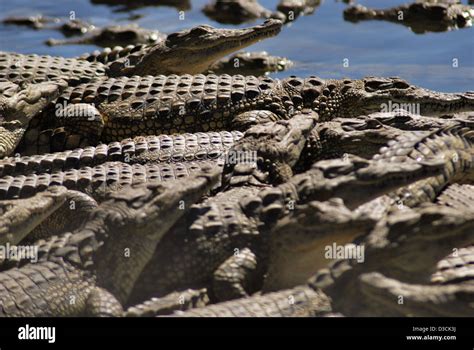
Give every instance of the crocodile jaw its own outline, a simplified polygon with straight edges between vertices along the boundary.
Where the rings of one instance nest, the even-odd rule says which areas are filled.
[[[354,84],[354,88],[347,91],[345,96],[351,103],[356,105],[356,114],[372,113],[377,112],[392,112],[405,111],[414,115],[433,116],[437,116],[468,111],[474,111],[474,92],[456,93],[447,93],[437,92],[415,86],[408,83],[398,78],[373,78],[369,77],[364,80],[364,86],[358,82]],[[374,82],[380,85],[373,87],[368,84]]]
[[[206,70],[217,60],[227,55],[256,43],[266,38],[272,37],[276,35],[280,32],[282,26],[282,22],[277,20],[267,20],[261,25],[244,29],[217,29],[206,26],[202,26],[192,29],[189,33],[198,28],[206,33],[201,33],[199,38],[185,40],[170,38],[165,42],[168,52],[160,59],[167,63],[160,62],[152,63],[166,67],[170,71],[166,74],[180,73],[186,65],[188,74],[199,74]]]

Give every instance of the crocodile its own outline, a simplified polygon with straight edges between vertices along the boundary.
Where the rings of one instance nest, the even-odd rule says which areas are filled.
[[[235,74],[259,76],[264,75],[269,72],[277,72],[282,71],[292,66],[292,62],[286,58],[282,57],[274,56],[269,55],[266,51],[260,52],[240,52],[225,58],[219,60],[210,66],[208,74],[209,73],[220,75],[224,74],[235,75]]]
[[[205,288],[198,290],[189,289],[182,291],[174,292],[160,298],[152,298],[140,304],[129,307],[124,314],[125,317],[151,317],[161,315],[168,315],[175,311],[182,311],[206,306],[210,303],[207,290]]]
[[[448,113],[442,118],[431,117],[418,115],[401,109],[389,112],[379,112],[368,115],[357,116],[356,119],[359,119],[359,122],[366,122],[379,123],[382,125],[396,128],[405,131],[434,131],[441,128],[461,122],[472,120],[471,113],[470,112],[460,113]]]
[[[366,20],[383,20],[401,24],[410,28],[414,33],[419,34],[430,32],[442,32],[460,28],[471,27],[474,16],[474,7],[467,5],[456,3],[443,3],[415,2],[417,3],[406,4],[391,8],[381,10],[368,8],[361,5],[357,5],[349,7],[344,10],[344,19],[348,21],[355,22]]]
[[[388,214],[394,211],[402,211],[409,208],[432,205],[436,199],[439,204],[442,197],[453,205],[462,208],[458,201],[459,196],[448,190],[452,186],[457,186],[456,182],[463,183],[472,183],[473,179],[472,164],[473,159],[472,138],[472,122],[459,120],[448,120],[447,125],[436,130],[414,131],[408,133],[404,131],[401,135],[388,142],[389,145],[404,144],[406,148],[404,152],[403,147],[395,151],[391,146],[381,148],[381,153],[372,157],[382,162],[394,161],[400,155],[414,160],[436,155],[436,157],[444,162],[443,169],[440,174],[415,182],[360,206],[357,211],[368,213],[375,219],[384,220]],[[461,197],[467,200],[463,205],[468,205],[468,201],[467,196]],[[447,191],[445,197],[443,197],[443,191]],[[327,147],[331,146],[331,142]]]
[[[247,130],[242,138],[233,145],[226,156],[223,172],[223,180],[224,184],[222,189],[239,185],[246,184],[245,176],[240,176],[247,172],[249,163],[265,177],[259,178],[272,184],[276,184],[288,181],[293,175],[292,167],[295,165],[299,158],[309,133],[315,126],[319,118],[318,115],[310,110],[304,110],[289,120],[282,120],[275,122],[268,122],[257,125]],[[260,176],[252,171],[252,175]],[[242,174],[239,173],[243,170]]]
[[[343,157],[350,154],[369,159],[379,152],[380,148],[384,146],[390,141],[412,134],[416,137],[420,137],[420,131],[433,131],[450,126],[454,126],[460,123],[468,123],[470,119],[460,114],[454,114],[448,118],[441,118],[421,116],[404,111],[395,111],[391,112],[380,112],[349,118],[335,118],[328,122],[320,123],[313,130],[307,141],[307,145],[300,158],[299,163],[296,167],[297,172],[308,170],[307,166],[319,160]]]
[[[305,79],[293,77],[280,80],[267,77],[216,75],[159,75],[159,76],[103,78],[73,87],[69,87],[31,123],[33,128],[43,130],[64,126],[69,132],[88,137],[91,143],[119,141],[124,138],[145,135],[170,134],[188,132],[231,130],[243,130],[256,123],[271,120],[287,119],[307,107],[318,113],[322,122],[338,117],[347,117],[379,111],[391,103],[418,103],[421,115],[435,115],[472,110],[474,106],[474,96],[473,92],[459,93],[439,93],[414,86],[399,78],[381,78],[369,77],[359,80],[325,80],[312,76]]]
[[[390,115],[384,115],[383,119],[398,128],[390,127],[379,123],[380,115],[378,113],[365,120],[351,119],[341,119],[319,125],[314,129],[308,140],[307,145],[295,167],[295,171],[299,172],[307,170],[309,164],[322,159],[338,157],[345,157],[351,153],[368,159],[373,157],[383,162],[391,161],[396,154],[404,156],[405,151],[389,148],[383,148],[381,153],[375,156],[375,150],[383,143],[393,145],[405,143],[406,147],[416,147],[407,154],[412,159],[420,159],[420,151],[423,156],[436,156],[444,159],[445,163],[442,174],[421,180],[375,200],[360,209],[375,213],[380,219],[390,211],[400,209],[422,205],[427,205],[435,200],[440,193],[448,186],[456,182],[463,183],[472,183],[472,121],[457,119],[442,120],[424,117],[420,120],[397,116],[393,119]],[[468,205],[469,199],[466,197],[464,205]],[[454,198],[449,199],[452,203]]]
[[[57,29],[62,32],[65,36],[69,37],[70,36],[81,35],[97,30],[97,27],[85,21],[78,19],[70,19],[60,25]]]
[[[17,84],[36,83],[60,79],[62,86],[64,81],[71,86],[95,80],[98,85],[103,81],[98,77],[106,75],[134,74],[183,73],[183,66],[189,72],[197,72],[207,69],[209,65],[217,59],[226,55],[233,51],[252,44],[264,38],[276,35],[281,27],[281,22],[270,20],[261,25],[245,29],[217,29],[207,26],[200,26],[190,30],[170,35],[164,43],[149,47],[114,62],[108,67],[99,62],[47,56],[25,55],[6,53],[0,53],[0,86],[2,80],[12,81]],[[23,119],[21,124],[7,134],[8,142],[4,141],[0,142],[0,158],[12,154],[29,122]],[[0,96],[0,112],[8,122],[15,117],[16,112],[9,109],[14,110],[18,101],[12,96],[10,100],[6,100],[7,96]],[[52,108],[57,96],[50,96]],[[36,113],[30,113],[29,120],[33,117]],[[30,129],[35,129],[36,125],[32,125]],[[39,86],[30,90],[38,90]],[[156,64],[162,68],[155,67]],[[166,132],[154,133],[161,134]]]
[[[10,246],[15,246],[34,245],[37,240],[43,239],[79,228],[97,207],[97,202],[87,195],[77,191],[68,190],[64,187],[60,186],[52,186],[47,189],[27,199],[1,200],[0,203],[1,213],[0,220],[1,224],[0,237],[0,245],[6,249]],[[0,272],[13,267],[17,267],[19,262],[17,258],[10,256],[6,259],[3,253],[0,262]]]
[[[100,201],[109,193],[131,184],[149,182],[164,182],[191,176],[192,174],[201,172],[202,168],[211,167],[221,168],[220,163],[212,160],[210,161],[196,161],[186,162],[146,164],[131,164],[120,162],[108,162],[92,167],[83,167],[79,169],[70,169],[66,171],[54,171],[50,173],[44,173],[1,177],[0,182],[0,199],[27,198],[52,186],[64,186],[69,189],[81,191]]]
[[[175,311],[172,317],[307,317],[324,316],[331,312],[331,308],[330,299],[321,292],[312,288],[308,285],[302,285],[297,287],[276,292],[260,295],[256,295],[245,298],[219,303],[183,312]]]
[[[443,169],[440,174],[416,182],[389,193],[385,196],[377,198],[357,210],[371,212],[380,220],[390,212],[394,210],[402,210],[415,207],[431,205],[445,189],[456,184],[473,183],[473,162],[474,158],[472,138],[472,121],[451,119],[446,122],[446,126],[433,130],[409,131],[402,130],[402,133],[387,142],[388,147],[381,148],[380,153],[371,157],[383,163],[393,161],[400,157],[407,157],[413,160],[435,156],[444,162]],[[313,152],[314,149],[330,150],[339,146],[350,151],[354,150],[356,154],[367,153],[364,149],[355,149],[351,146],[357,146],[368,149],[366,141],[362,144],[356,137],[362,133],[341,132],[336,129],[330,130],[331,124],[321,135],[310,135],[311,140],[317,146],[310,146],[307,152],[303,151],[302,157],[297,165],[297,172],[304,168],[307,163],[323,157],[322,152]],[[449,196],[452,191],[446,194],[446,200],[461,208],[463,205],[456,202],[458,196],[454,195]],[[352,145],[344,146],[355,138],[357,142]],[[380,138],[381,134],[376,131],[372,134]],[[469,198],[464,196],[465,205],[469,203]],[[388,135],[396,135],[393,130],[389,130]],[[396,146],[404,144],[403,148]],[[385,135],[388,130],[383,129]],[[336,142],[343,138],[341,143]],[[398,150],[393,149],[394,144]],[[427,122],[427,126],[432,124]],[[334,141],[330,137],[335,137]]]
[[[390,195],[400,205],[407,207],[413,207],[418,206],[424,203],[429,203],[434,201],[444,188],[453,183],[472,183],[474,180],[474,132],[472,129],[472,122],[468,122],[446,127],[432,132],[421,132],[410,137],[406,137],[406,146],[409,149],[418,144],[416,151],[409,154],[409,158],[416,159],[434,155],[440,158],[444,158],[446,162],[443,172],[435,177],[425,179],[405,187]],[[392,161],[398,155],[391,152],[387,152],[375,157],[376,159]],[[420,143],[421,139],[423,144],[423,147]]]
[[[97,201],[90,196],[82,192],[68,189],[65,195],[66,199],[63,203],[28,234],[21,242],[21,244],[33,244],[40,239],[45,239],[66,232],[71,232],[81,227],[87,220],[91,213],[97,209],[98,205]],[[46,192],[50,191],[50,188],[59,187],[57,186],[52,186],[47,189]],[[44,191],[37,193],[37,195],[41,195]],[[24,200],[30,200],[28,198]]]
[[[69,19],[65,22],[59,18],[51,17],[40,15],[35,15],[31,16],[13,16],[5,18],[2,23],[9,25],[27,26],[33,29],[53,29],[61,31],[66,36],[81,35],[98,29],[95,26],[85,21],[78,19]]]
[[[447,186],[436,199],[436,203],[442,205],[448,206],[456,209],[463,210],[467,207],[468,208],[474,208],[474,185],[465,184],[461,185],[457,183]]]
[[[313,14],[316,8],[321,4],[321,0],[280,0],[277,6],[277,10],[285,15],[286,21],[290,22],[294,20],[298,17],[302,15],[308,15]]]
[[[202,10],[204,14],[210,18],[220,23],[227,24],[239,24],[261,18],[273,18],[284,21],[286,17],[281,13],[271,11],[262,6],[257,0],[216,0],[204,6]]]
[[[262,274],[266,269],[268,231],[278,217],[282,215],[293,205],[306,203],[312,200],[329,200],[334,197],[341,197],[349,208],[353,208],[397,187],[437,172],[439,165],[435,161],[424,170],[420,163],[408,162],[383,164],[375,162],[372,167],[370,161],[348,157],[345,161],[319,162],[308,172],[294,176],[287,182],[273,188],[266,184],[266,179],[239,164],[232,167],[232,177],[224,176],[223,183],[224,189],[194,208],[189,216],[180,220],[159,244],[154,256],[137,284],[131,301],[138,303],[153,296],[158,297],[180,289],[208,287],[212,300],[224,300],[244,296],[258,290],[262,284]],[[272,139],[280,150],[286,142],[290,152],[301,150],[305,142],[303,135],[308,133],[312,127],[302,128],[304,124],[297,124],[300,128],[298,132],[289,132],[290,137]],[[334,226],[342,238],[346,232],[349,237],[361,234],[364,230],[353,223],[346,208],[346,220]],[[331,203],[310,209],[327,213],[335,212],[342,203]],[[330,215],[315,216],[321,227],[331,227],[327,221],[337,220]],[[322,238],[307,231],[309,235],[301,237],[313,241]],[[277,239],[291,246],[296,241],[285,242],[285,234]],[[289,155],[280,157],[294,163],[296,158]],[[262,150],[268,149],[271,137],[267,137]],[[266,132],[270,133],[278,128],[271,127]],[[369,220],[369,227],[373,227],[373,222]],[[285,282],[276,280],[273,284]],[[260,167],[261,172],[265,171],[265,167]],[[245,141],[245,136],[238,144]],[[311,262],[311,267],[317,266]]]
[[[77,230],[37,242],[39,247],[38,260],[35,264],[24,262],[21,267],[11,269],[0,273],[0,316],[119,316],[124,314],[123,307],[140,272],[153,252],[153,248],[177,219],[186,213],[191,204],[200,199],[218,181],[218,173],[207,169],[191,178],[166,184],[154,183],[131,186],[113,194],[94,212],[83,226]],[[127,250],[131,251],[130,256],[125,255]]]
[[[66,86],[66,82],[62,81],[57,83],[47,82],[31,85],[24,89],[17,85],[9,82],[0,82],[0,89],[1,93],[0,98],[0,159],[10,154],[14,151],[22,137],[32,117],[38,114],[58,97],[60,93]]]
[[[176,8],[181,11],[186,11],[191,9],[191,5],[189,0],[128,0],[90,0],[94,4],[101,4],[115,6],[119,6],[117,11],[127,11],[139,8],[146,6],[171,6]]]
[[[28,199],[8,200],[4,200],[0,201],[0,245],[3,246],[7,243],[14,245],[18,243],[40,224],[50,216],[54,211],[58,210],[67,199],[66,195],[67,191],[64,187],[54,186]]]
[[[165,36],[161,33],[155,30],[151,30],[139,27],[137,24],[129,24],[127,25],[113,25],[102,28],[95,28],[87,31],[87,35],[78,38],[64,39],[48,39],[45,43],[50,46],[76,44],[90,44],[104,47],[121,45],[152,44],[156,44],[159,40],[163,40]],[[74,32],[77,25],[80,26],[79,33],[82,33],[83,25],[73,22],[63,28],[69,32]]]
[[[172,163],[219,159],[225,156],[227,150],[237,141],[243,137],[243,133],[238,131],[222,131],[220,132],[200,132],[192,134],[188,133],[171,135],[147,136],[140,136],[106,144],[102,144],[60,152],[39,154],[45,148],[34,149],[31,156],[8,157],[0,160],[0,177],[8,175],[14,176],[21,175],[37,174],[56,171],[65,171],[71,169],[77,169],[87,166],[95,166],[110,161],[118,161],[131,164],[158,163]]]
[[[58,23],[60,18],[54,18],[37,14],[39,15],[21,16],[11,16],[4,18],[1,22],[6,25],[10,25],[25,26],[29,27],[33,29],[42,29],[47,25],[51,23]]]
[[[343,158],[349,154],[364,158],[369,159],[379,152],[380,148],[386,145],[389,141],[401,136],[408,132],[393,127],[384,125],[368,116],[363,116],[367,118],[337,118],[329,122],[319,123],[308,138],[306,146],[295,168],[297,172],[302,172],[315,162],[321,160],[337,158]]]
[[[437,263],[437,269],[431,276],[430,282],[434,284],[470,284],[474,284],[474,270],[473,266],[474,258],[474,246],[470,246],[461,248],[454,248],[452,253],[447,256]]]
[[[397,317],[406,316],[429,317],[471,317],[474,311],[473,305],[474,297],[474,286],[462,283],[458,284],[438,285],[425,285],[405,283],[392,278],[388,278],[377,272],[373,272],[363,274],[359,277],[357,287],[365,297],[364,302],[372,304],[369,310],[373,310],[370,316]]]
[[[468,306],[474,296],[472,287],[456,286],[441,286],[429,285],[432,275],[436,270],[436,263],[452,251],[454,247],[461,247],[472,243],[472,234],[474,227],[474,214],[473,209],[461,211],[444,206],[430,206],[425,208],[411,209],[395,212],[377,224],[374,230],[359,243],[365,247],[365,261],[361,265],[352,260],[337,260],[328,267],[320,270],[312,279],[313,285],[319,288],[331,298],[334,310],[349,316],[466,316],[472,313],[472,307]]]
[[[433,283],[443,283],[450,286],[418,285],[404,283],[392,278],[388,278],[376,271],[380,268],[388,272],[398,264],[405,264],[408,269],[415,263],[402,253],[407,253],[417,256],[416,262],[425,259],[420,270],[430,266],[443,251],[449,251],[452,242],[465,242],[469,240],[469,233],[472,229],[473,221],[472,212],[466,219],[461,212],[451,217],[452,209],[446,211],[442,208],[426,208],[406,217],[393,219],[388,232],[372,233],[363,240],[361,245],[365,245],[365,263],[358,263],[353,260],[337,260],[327,268],[321,269],[305,283],[293,288],[207,306],[182,312],[176,312],[172,316],[199,317],[229,317],[308,316],[325,315],[332,310],[348,316],[469,316],[473,310],[469,303],[474,297],[472,284],[464,287],[465,279],[473,277],[469,264],[472,259],[472,249],[460,249],[459,254],[463,260],[463,266],[459,268],[460,258],[449,257],[438,264],[443,270],[433,274]],[[318,227],[317,220],[311,220],[312,211],[306,212],[307,206],[301,206],[277,224],[281,230],[296,232],[303,227],[310,230]],[[432,231],[433,225],[437,227],[446,231]],[[434,241],[426,246],[426,239]],[[467,276],[466,269],[470,269],[471,275]],[[400,304],[400,296],[404,297],[404,302]]]
[[[129,49],[123,57],[114,61],[109,60],[108,65],[104,64],[98,59],[90,63],[87,57],[78,59],[58,57],[43,55],[27,55],[5,52],[0,52],[0,81],[5,80],[19,84],[26,82],[37,83],[61,78],[67,80],[70,85],[75,85],[93,80],[101,76],[176,74],[190,73],[195,74],[203,72],[215,61],[233,52],[251,45],[263,39],[277,35],[281,28],[281,22],[274,20],[269,20],[260,25],[243,29],[220,29],[205,25],[198,26],[191,29],[169,34],[166,39],[152,45],[139,45],[134,49]]]

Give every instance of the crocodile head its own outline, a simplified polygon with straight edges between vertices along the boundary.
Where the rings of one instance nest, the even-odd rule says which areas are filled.
[[[84,31],[90,31],[89,35],[84,37],[62,40],[50,39],[46,41],[47,45],[51,46],[73,44],[95,44],[101,46],[108,47],[132,45],[143,43],[154,43],[163,38],[163,35],[157,31],[140,28],[137,24],[121,25],[116,25],[110,26],[100,29],[90,30],[93,26],[72,21],[62,26],[63,31],[71,31],[78,30],[84,33]]]
[[[386,219],[378,223],[373,231],[363,239],[362,243],[365,247],[365,264],[356,264],[350,259],[344,259],[333,262],[313,276],[309,281],[310,287],[320,289],[333,299],[333,308],[351,316],[376,315],[400,315],[421,316],[428,312],[431,316],[440,311],[439,307],[449,300],[467,300],[462,296],[439,295],[435,297],[426,288],[417,288],[406,294],[400,287],[414,288],[407,284],[403,285],[393,279],[402,280],[409,283],[427,283],[438,261],[453,251],[453,247],[462,247],[472,243],[472,235],[474,224],[474,216],[472,211],[455,209],[444,206],[430,206],[428,207],[391,212]],[[376,283],[377,279],[367,277],[374,274],[374,270],[392,279],[389,284]],[[401,296],[414,302],[406,302],[402,310],[395,300]],[[463,262],[456,249],[456,265],[460,266]],[[395,283],[399,285],[394,293],[386,287]],[[383,310],[378,302],[374,308],[370,309],[375,301],[383,301],[384,306]],[[467,313],[458,308],[457,315]],[[451,316],[454,310],[452,306],[449,311]],[[353,300],[361,301],[355,304]],[[462,310],[467,309],[463,305]],[[473,313],[467,308],[468,312]]]
[[[464,93],[443,93],[431,91],[411,84],[404,80],[397,77],[384,78],[372,77],[368,77],[361,80],[345,80],[339,91],[340,95],[335,93],[335,100],[341,99],[339,110],[337,114],[343,117],[360,115],[365,113],[382,112],[391,112],[403,110],[415,115],[436,116],[474,110],[474,93],[470,92]]]
[[[444,161],[432,158],[417,162],[411,160],[407,157],[406,161],[390,162],[380,162],[376,160],[369,160],[351,155],[347,155],[341,159],[323,160],[314,164],[310,170],[295,176],[289,181],[278,187],[284,192],[292,191],[297,193],[298,203],[306,203],[313,200],[325,201],[334,198],[341,198],[349,209],[353,209],[377,197],[401,187],[430,176],[438,175],[442,170]]]
[[[173,223],[187,211],[191,205],[198,200],[214,186],[221,174],[214,168],[207,168],[203,167],[195,176],[173,182],[151,182],[146,185],[137,184],[123,190],[110,193],[108,200],[101,205],[101,209],[106,215],[106,224],[110,227],[115,236],[129,236],[129,232],[137,232],[141,235],[140,239],[154,241],[159,240],[164,233],[171,227]]]
[[[86,231],[92,231],[103,241],[93,252],[97,267],[98,278],[103,281],[103,286],[113,293],[121,302],[125,301],[140,273],[153,254],[157,243],[176,221],[189,210],[192,205],[211,189],[217,182],[221,173],[215,168],[204,168],[198,173],[192,177],[175,181],[163,182],[149,182],[145,184],[135,184],[120,191],[112,192],[109,199],[101,204],[93,214],[84,227]],[[132,254],[128,257],[123,253],[128,251]]]
[[[9,82],[0,82],[0,158],[11,155],[23,136],[23,135],[29,124],[30,120],[45,108],[52,101],[57,98],[68,84],[63,80],[57,80],[53,82],[46,82],[35,84],[26,85],[25,87]]]
[[[365,20],[384,20],[404,25],[410,28],[414,33],[421,34],[428,32],[440,32],[472,26],[472,20],[474,16],[474,10],[471,6],[453,2],[449,3],[439,3],[417,2],[415,3],[402,5],[386,9],[378,9],[368,8],[361,5],[357,5],[349,7],[344,10],[344,20],[356,23]]]
[[[301,106],[315,110],[323,121],[331,120],[338,117],[343,118],[352,117],[379,112],[405,111],[413,115],[437,116],[474,110],[474,92],[456,93],[441,93],[415,86],[400,78],[396,77],[385,78],[379,77],[368,77],[359,80],[347,79],[336,80],[332,79],[325,80],[315,76],[311,76],[304,79],[294,76],[281,80],[282,96],[287,99],[284,103],[294,107]]]
[[[368,234],[375,225],[377,221],[364,214],[357,214],[345,207],[342,200],[334,198],[324,202],[314,201],[304,205],[298,206],[280,219],[270,233],[269,268],[264,284],[263,290],[267,292],[292,287],[305,282],[309,277],[328,264],[331,260],[336,258],[337,252],[326,253],[335,247],[342,246],[353,241],[356,237]],[[363,251],[359,249],[357,259],[363,259]]]
[[[304,147],[309,134],[316,124],[317,118],[317,114],[309,110],[305,110],[288,120],[280,120],[276,122],[269,122],[255,125],[247,130],[244,137],[238,141],[234,145],[229,151],[227,155],[223,171],[224,184],[230,181],[234,181],[234,176],[239,170],[240,162],[240,158],[243,158],[243,163],[249,163],[249,160],[253,160],[258,169],[264,173],[268,174],[268,180],[275,184],[289,180],[293,174],[292,168],[298,160]]]
[[[243,29],[220,29],[205,25],[201,25],[188,30],[170,34],[164,42],[158,45],[146,55],[137,66],[136,70],[142,72],[146,69],[146,74],[198,74],[205,71],[217,60],[227,55],[251,45],[261,40],[277,35],[280,31],[282,26],[282,22],[278,20],[269,19],[261,25]]]

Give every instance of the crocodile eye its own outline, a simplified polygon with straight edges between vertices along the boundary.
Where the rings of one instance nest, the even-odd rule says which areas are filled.
[[[207,34],[209,31],[210,26],[199,26],[192,29],[191,29],[190,33],[193,34],[199,35],[203,34]]]
[[[288,84],[294,87],[297,87],[302,85],[302,81],[299,79],[295,77],[294,79],[292,76],[290,80],[288,80]]]
[[[173,33],[171,35],[170,33],[167,37],[167,40],[172,40],[170,41],[175,40],[178,36],[179,38],[179,34],[177,33]]]
[[[127,39],[131,40],[136,38],[136,32],[132,31],[125,31],[121,33],[118,33],[118,36],[126,40]]]
[[[406,83],[408,82],[402,81],[398,81],[394,82],[393,86],[398,89],[406,89],[410,87],[410,84]]]
[[[385,80],[371,80],[365,82],[365,90],[371,92],[379,90],[383,90],[394,87],[393,86],[393,83],[389,82],[388,82]]]

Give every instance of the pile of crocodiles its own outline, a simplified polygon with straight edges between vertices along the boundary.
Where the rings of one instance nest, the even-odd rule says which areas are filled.
[[[159,41],[106,50],[75,58],[0,52],[0,316],[254,316],[472,316],[474,312],[474,92],[442,93],[415,86],[398,77],[326,80],[313,76],[275,79],[265,76],[217,74],[213,69],[223,57],[263,39],[277,35],[283,22],[270,18],[262,24],[245,29],[217,29],[206,25],[171,34]],[[375,11],[371,17],[379,19],[383,14]]]

